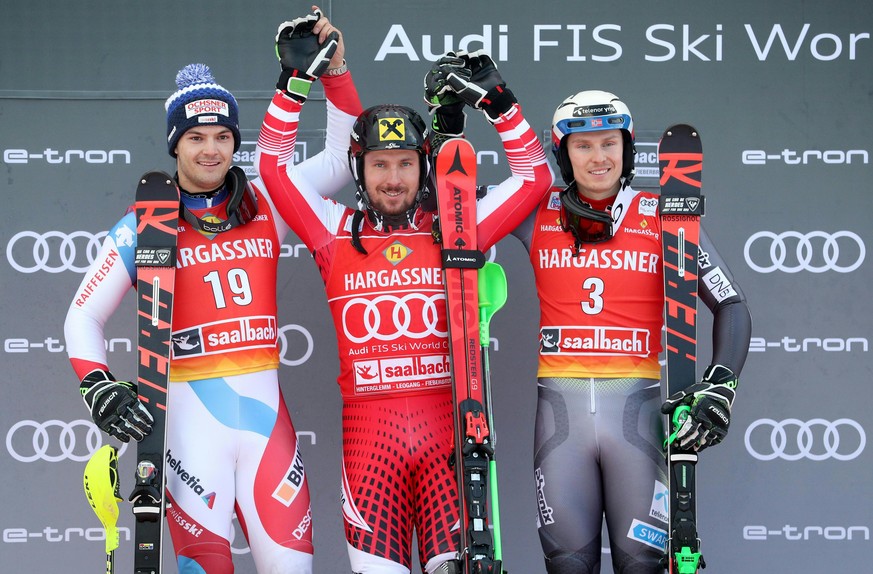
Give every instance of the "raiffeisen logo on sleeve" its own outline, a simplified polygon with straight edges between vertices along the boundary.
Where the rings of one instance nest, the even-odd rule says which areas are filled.
[[[197,356],[256,348],[271,347],[275,346],[278,333],[275,316],[258,316],[211,323],[187,330],[173,333],[172,337],[174,358]]]

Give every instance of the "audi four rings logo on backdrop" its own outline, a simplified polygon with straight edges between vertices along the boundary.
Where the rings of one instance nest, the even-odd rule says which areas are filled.
[[[57,462],[68,460],[79,462],[87,461],[95,451],[99,449],[108,436],[103,434],[93,422],[83,419],[79,419],[69,422],[54,419],[43,422],[31,420],[22,420],[11,427],[6,436],[6,446],[9,453],[15,460],[26,463],[38,461]],[[128,445],[123,443],[119,450],[119,456],[124,453]]]
[[[747,428],[745,435],[745,445],[748,452],[755,458],[762,461],[769,461],[777,458],[788,461],[806,460],[821,461],[833,458],[840,461],[848,461],[857,458],[863,451],[866,445],[866,434],[862,426],[852,419],[842,418],[832,422],[821,418],[815,418],[808,421],[791,418],[780,421],[769,419],[758,419]]]
[[[21,231],[14,235],[7,244],[6,253],[7,259],[12,267],[22,273],[33,273],[40,271],[55,273],[70,271],[84,274],[96,257],[108,230],[94,234],[86,231],[77,231],[70,233],[51,231],[40,233],[32,231]]]
[[[314,349],[314,343],[311,333],[303,326],[294,324],[285,325],[279,329],[277,338],[279,347],[280,361],[283,365],[292,366],[297,366],[306,362],[310,357]],[[297,331],[304,339],[306,344],[304,352],[296,359],[287,357],[290,347],[287,334],[288,331]],[[294,348],[297,348],[295,344]]]
[[[440,313],[445,314],[445,297],[443,293],[428,295],[420,293],[409,293],[402,296],[390,295],[380,295],[372,298],[356,297],[348,300],[343,308],[342,321],[344,331],[349,340],[356,344],[365,343],[374,339],[381,341],[392,341],[404,336],[414,339],[421,339],[432,335],[444,337],[449,334],[437,328],[440,322]],[[420,329],[417,328],[417,317],[424,321]],[[392,321],[383,323],[383,319],[390,317]]]
[[[747,264],[754,270],[761,273],[780,271],[787,273],[797,273],[804,270],[813,273],[823,273],[829,271],[841,273],[849,273],[858,269],[865,260],[866,250],[863,240],[854,232],[844,230],[835,232],[813,231],[805,233],[790,231],[779,233],[768,231],[760,231],[752,235],[747,241],[744,248],[744,254]]]

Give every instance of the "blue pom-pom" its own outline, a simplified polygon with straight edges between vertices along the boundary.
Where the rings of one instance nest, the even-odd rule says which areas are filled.
[[[178,87],[180,89],[196,84],[215,83],[215,80],[208,66],[204,64],[194,63],[186,66],[178,72],[175,80]]]

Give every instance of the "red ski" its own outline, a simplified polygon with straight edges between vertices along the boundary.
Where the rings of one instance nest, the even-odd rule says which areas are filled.
[[[437,199],[449,328],[449,347],[453,384],[455,432],[455,448],[454,461],[459,487],[461,519],[461,556],[462,572],[469,574],[492,574],[501,572],[501,562],[494,554],[494,543],[488,524],[488,464],[494,453],[488,422],[488,408],[479,340],[478,271],[486,260],[477,247],[476,190],[476,154],[467,140],[456,138],[444,142],[436,157]]]
[[[130,498],[136,520],[135,529],[134,574],[159,574],[161,570],[163,528],[165,512],[164,456],[166,445],[166,410],[171,349],[171,323],[176,261],[177,234],[180,199],[179,192],[172,177],[162,172],[148,172],[142,176],[136,191],[137,240],[135,262],[137,271],[138,331],[138,396],[155,419],[152,433],[137,444],[136,484]]]
[[[659,143],[659,155],[661,196],[659,206],[663,237],[662,241],[665,289],[666,359],[666,375],[667,397],[696,383],[698,275],[698,259],[700,219],[704,212],[704,200],[701,194],[703,157],[701,139],[696,129],[688,124],[673,125],[665,131]],[[667,426],[670,437],[666,442],[670,501],[665,566],[670,574],[695,574],[706,565],[701,554],[697,528],[696,505],[696,464],[699,457],[695,451],[682,449],[672,441],[674,430],[680,426],[689,409],[685,407],[677,410]]]

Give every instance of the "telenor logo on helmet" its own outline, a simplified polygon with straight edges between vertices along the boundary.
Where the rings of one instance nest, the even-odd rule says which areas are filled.
[[[614,106],[610,104],[605,105],[589,106],[578,106],[574,108],[573,115],[575,117],[585,117],[595,115],[602,115],[617,114],[616,110]]]
[[[229,108],[227,103],[221,100],[215,99],[203,99],[190,102],[185,105],[186,118],[190,118],[197,115],[206,113],[215,114],[219,114],[229,118]]]

